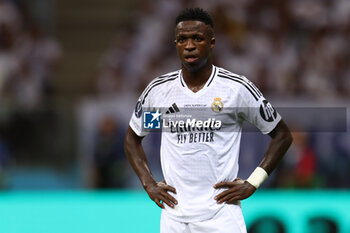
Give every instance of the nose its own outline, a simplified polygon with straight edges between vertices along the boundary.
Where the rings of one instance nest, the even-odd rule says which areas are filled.
[[[188,39],[186,44],[185,47],[186,50],[191,51],[195,49],[195,44],[194,44],[192,39]]]

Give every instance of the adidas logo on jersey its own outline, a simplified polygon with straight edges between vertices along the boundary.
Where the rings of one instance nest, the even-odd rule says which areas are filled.
[[[166,114],[175,113],[176,112],[180,112],[179,108],[177,107],[176,103],[173,103],[171,107],[170,106],[166,112]]]

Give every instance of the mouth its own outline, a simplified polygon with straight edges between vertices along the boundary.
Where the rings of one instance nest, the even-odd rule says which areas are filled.
[[[184,55],[184,60],[188,63],[192,63],[198,60],[199,59],[198,56],[194,55],[186,55],[185,57]]]

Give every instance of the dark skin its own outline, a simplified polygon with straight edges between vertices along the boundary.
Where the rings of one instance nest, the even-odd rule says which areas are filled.
[[[293,140],[290,132],[287,126],[282,119],[273,130],[269,134],[271,140],[260,164],[258,166],[262,168],[270,175],[277,166],[280,161],[290,146]],[[237,178],[231,182],[221,182],[214,185],[216,189],[226,188],[226,190],[216,196],[215,199],[219,203],[236,203],[236,201],[245,199],[251,196],[257,189],[247,181]]]
[[[181,63],[183,78],[187,85],[193,92],[197,92],[202,88],[209,78],[212,71],[212,50],[215,45],[215,39],[212,28],[204,23],[199,21],[183,21],[178,24],[175,29],[175,44]],[[160,208],[164,208],[164,202],[172,208],[178,203],[170,193],[176,193],[175,188],[165,183],[165,181],[160,182],[156,182],[152,175],[148,165],[146,156],[142,146],[142,138],[135,134],[133,130],[129,126],[125,138],[124,147],[129,161],[139,178],[144,188],[150,197]],[[271,139],[270,143],[259,166],[270,175],[288,149],[293,140],[290,131],[282,119],[269,135]],[[214,198],[219,203],[235,204],[239,200],[246,199],[256,191],[255,187],[245,180],[238,178],[231,182],[221,182],[214,185],[215,189],[226,189]]]
[[[213,30],[207,25],[202,22],[198,21],[183,21],[178,24],[175,29],[175,43],[178,55],[181,61],[182,71],[183,76],[184,80],[189,88],[194,92],[199,91],[204,85],[210,76],[212,69],[212,58],[211,54],[213,49],[215,45],[215,38],[213,34]]]
[[[148,165],[147,159],[144,151],[142,145],[142,141],[143,137],[140,137],[129,127],[126,133],[124,144],[125,151],[128,159],[131,165],[135,171],[148,195],[160,208],[164,208],[164,203],[173,208],[177,203],[174,197],[169,194],[169,192],[177,193],[176,192],[175,188],[168,185],[164,182],[156,182],[152,175]]]

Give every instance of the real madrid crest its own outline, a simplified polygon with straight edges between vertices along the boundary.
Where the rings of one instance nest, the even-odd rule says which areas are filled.
[[[222,111],[223,109],[223,104],[220,97],[216,97],[215,99],[214,97],[214,102],[212,103],[211,108],[214,112],[218,113]]]

